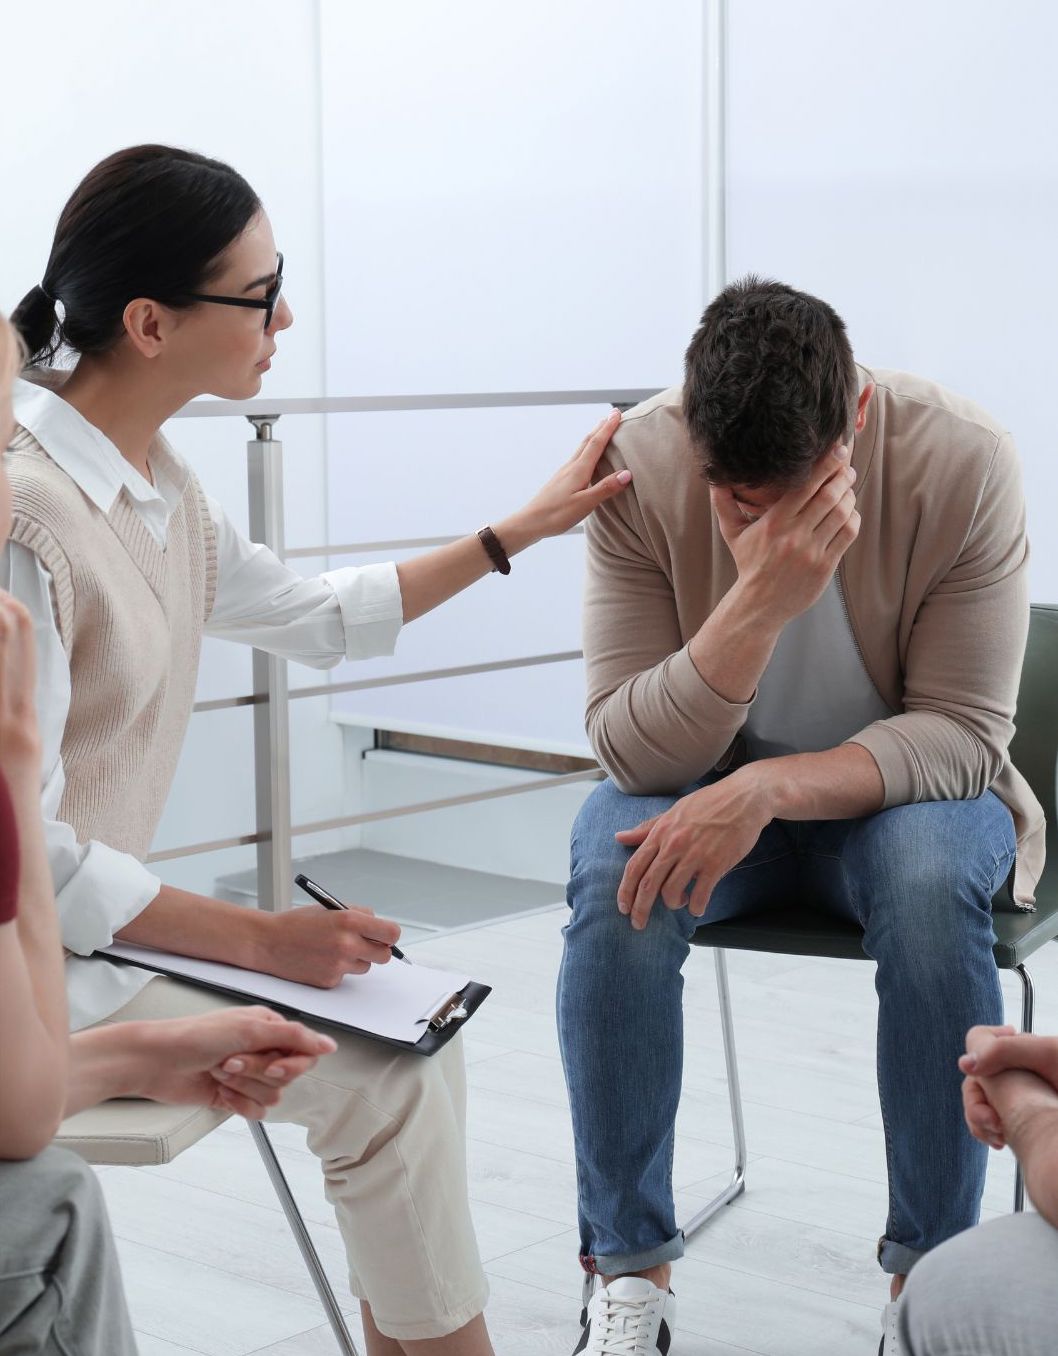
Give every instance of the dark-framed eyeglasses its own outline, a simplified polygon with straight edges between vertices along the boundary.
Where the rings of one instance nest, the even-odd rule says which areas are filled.
[[[254,299],[239,297],[231,297],[212,294],[190,293],[186,294],[190,300],[248,308],[265,310],[264,329],[267,331],[271,325],[275,309],[282,291],[284,255],[280,252],[277,256],[277,266],[275,279],[262,298]]]

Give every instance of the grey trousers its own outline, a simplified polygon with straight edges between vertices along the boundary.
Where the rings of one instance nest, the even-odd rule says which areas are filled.
[[[0,1354],[14,1356],[136,1356],[136,1346],[127,1311],[112,1234],[99,1185],[91,1168],[71,1152],[51,1147],[32,1160],[21,1162],[0,1161]]]
[[[959,1234],[927,1254],[910,1275],[901,1304],[901,1341],[907,1356],[1050,1356],[1058,1350],[1058,1232],[1036,1213],[1005,1216]]]

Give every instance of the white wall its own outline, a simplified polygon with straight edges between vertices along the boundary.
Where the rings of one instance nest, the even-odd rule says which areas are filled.
[[[114,0],[88,5],[75,0],[54,0],[45,6],[3,6],[4,121],[0,136],[0,181],[7,201],[17,192],[18,209],[5,214],[0,255],[0,306],[8,311],[42,275],[58,211],[80,178],[101,157],[125,145],[154,140],[186,146],[229,161],[247,177],[263,199],[286,257],[287,292],[297,318],[294,328],[279,337],[280,353],[262,391],[289,396],[318,394],[322,384],[322,294],[317,5],[258,0],[219,4],[206,0],[146,6],[136,0]],[[155,843],[158,848],[253,830],[252,757],[245,711],[194,717],[176,783]],[[293,793],[296,817],[311,820],[343,813],[342,748],[323,701],[299,704],[293,719],[298,741]],[[240,526],[246,525],[245,444],[251,427],[241,420],[174,421],[168,433]],[[325,539],[326,473],[322,421],[302,419],[283,431],[287,441],[288,543],[295,546]],[[250,654],[237,647],[206,642],[199,697],[223,697],[250,689]],[[252,860],[246,852],[170,864],[161,869],[174,882],[208,889],[215,871]]]
[[[1052,526],[1058,483],[1052,401],[1058,285],[1053,246],[1058,215],[1058,108],[1053,61],[1058,42],[1058,8],[1047,0],[998,5],[983,0],[891,0],[883,9],[828,0],[793,6],[784,0],[735,0],[729,7],[729,275],[755,270],[824,296],[844,315],[858,356],[868,364],[919,371],[969,395],[994,412],[1013,431],[1023,455],[1034,554],[1030,570],[1034,600],[1058,599],[1058,542]]]
[[[329,394],[664,386],[679,378],[683,350],[703,304],[702,6],[698,0],[672,0],[661,9],[633,0],[542,0],[527,6],[498,6],[488,0],[371,5],[322,0],[327,372]],[[567,457],[604,409],[553,409],[337,417],[330,431],[331,540],[344,541],[467,532],[514,509]],[[509,579],[490,579],[402,638],[397,658],[343,675],[353,677],[579,648],[582,539],[543,544],[517,561]],[[432,726],[446,732],[587,749],[583,728],[583,675],[580,663],[486,679],[453,680],[337,697],[337,708],[365,721]]]

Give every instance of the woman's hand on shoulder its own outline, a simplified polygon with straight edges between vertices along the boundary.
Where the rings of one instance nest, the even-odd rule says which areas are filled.
[[[543,538],[562,534],[590,515],[599,505],[623,492],[632,479],[631,471],[614,472],[593,484],[593,476],[613,434],[620,425],[621,411],[613,410],[583,440],[572,457],[552,476],[523,509],[509,519],[517,524],[516,533],[528,537],[525,542],[510,543],[512,552]],[[501,531],[500,538],[506,547],[506,536]]]
[[[35,705],[36,657],[33,623],[27,608],[12,596],[0,589],[0,769],[9,780],[30,774],[35,778],[39,789],[40,739]]]

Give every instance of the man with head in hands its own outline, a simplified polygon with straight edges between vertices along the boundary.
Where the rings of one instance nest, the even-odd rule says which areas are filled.
[[[897,1300],[908,1272],[927,1251],[977,1221],[987,1152],[963,1130],[957,1061],[968,1027],[1003,1021],[993,949],[992,902],[1030,908],[1043,857],[1043,812],[1007,756],[1028,622],[1024,505],[1017,457],[1010,435],[981,408],[924,378],[857,365],[841,318],[823,300],[751,276],[727,287],[709,306],[686,354],[686,381],[626,414],[603,469],[633,471],[631,492],[604,505],[589,522],[585,622],[588,736],[608,777],[585,802],[573,830],[568,924],[558,990],[558,1021],[576,1143],[582,1264],[588,1274],[579,1353],[669,1352],[676,1318],[669,1271],[684,1250],[671,1196],[674,1123],[682,1085],[682,967],[696,928],[797,900],[863,926],[865,951],[877,962],[879,1088],[886,1129],[890,1208],[877,1256],[892,1280],[883,1350],[896,1351]]]

